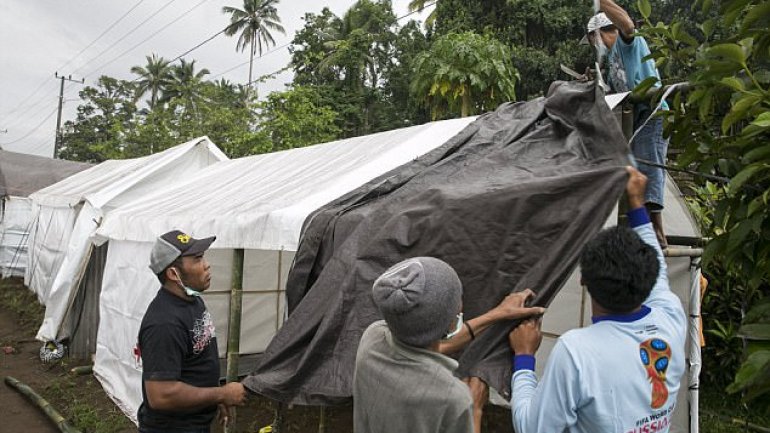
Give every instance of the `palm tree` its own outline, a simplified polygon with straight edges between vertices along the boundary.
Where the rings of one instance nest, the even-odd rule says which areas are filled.
[[[151,96],[148,102],[149,107],[152,111],[158,101],[159,95],[167,91],[172,82],[171,68],[168,61],[161,57],[157,57],[155,53],[150,56],[146,56],[147,64],[145,67],[137,66],[132,67],[130,71],[140,77],[136,83],[136,89],[135,102],[149,91]]]
[[[411,0],[408,6],[409,11],[413,12],[417,11],[421,13],[425,8],[431,5],[435,5],[439,1],[437,0],[430,2],[427,0]],[[426,19],[425,23],[426,29],[432,26],[436,19],[436,8],[434,8]],[[428,4],[426,7],[426,2]]]
[[[275,40],[269,31],[273,30],[285,34],[284,27],[280,24],[280,20],[275,6],[280,0],[243,0],[243,9],[227,6],[223,7],[222,12],[231,15],[231,23],[225,30],[225,35],[232,36],[240,31],[236,47],[236,51],[244,51],[248,45],[250,49],[249,76],[249,84],[251,86],[254,56],[258,51],[261,58],[263,50],[271,44],[275,47]]]
[[[195,60],[188,62],[182,58],[179,65],[171,68],[172,83],[167,90],[162,96],[161,100],[167,101],[175,97],[182,99],[191,108],[195,111],[197,107],[197,102],[202,99],[201,91],[203,78],[210,73],[208,69],[204,68],[195,72]]]

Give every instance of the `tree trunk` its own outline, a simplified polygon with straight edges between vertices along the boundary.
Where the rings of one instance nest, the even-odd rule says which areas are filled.
[[[249,76],[248,78],[249,80],[247,84],[247,89],[250,93],[250,91],[252,84],[252,78],[253,62],[255,50],[255,35],[252,35],[250,54],[249,72]]]
[[[463,85],[464,88],[462,96],[461,117],[468,117],[471,113],[472,104],[470,92],[470,86],[466,84]]]

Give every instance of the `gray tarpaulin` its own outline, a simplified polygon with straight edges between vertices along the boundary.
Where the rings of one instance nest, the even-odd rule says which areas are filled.
[[[442,146],[416,160],[391,171],[316,211],[307,219],[287,285],[289,317],[266,350],[256,370],[242,382],[252,391],[277,400],[299,404],[324,405],[350,402],[356,348],[366,326],[381,318],[370,295],[373,280],[385,269],[404,258],[427,255],[442,258],[456,269],[464,286],[463,302],[466,319],[472,318],[497,305],[506,294],[530,287],[537,293],[535,305],[547,305],[567,279],[585,242],[602,227],[625,186],[628,147],[622,133],[602,95],[592,84],[564,83],[553,86],[550,96],[529,102],[506,104],[481,117]],[[480,334],[459,357],[461,375],[479,376],[506,397],[510,395],[511,358],[506,336],[513,323],[501,323]]]
[[[32,193],[59,181],[71,175],[91,167],[92,164],[48,158],[39,156],[0,150],[0,197],[9,196],[27,197]]]

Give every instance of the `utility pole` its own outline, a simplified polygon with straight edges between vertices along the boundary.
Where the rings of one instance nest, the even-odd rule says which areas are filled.
[[[54,152],[53,158],[58,158],[59,151],[61,146],[61,141],[62,137],[61,130],[61,120],[62,114],[63,98],[64,82],[68,81],[80,84],[84,84],[85,79],[77,80],[73,80],[71,74],[67,77],[58,75],[58,72],[55,72],[55,77],[61,80],[59,98],[57,119],[56,134]]]

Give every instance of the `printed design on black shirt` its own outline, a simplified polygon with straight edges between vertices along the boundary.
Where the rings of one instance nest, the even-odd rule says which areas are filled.
[[[639,347],[641,361],[647,373],[648,378],[652,385],[652,391],[651,408],[656,409],[662,407],[668,399],[669,392],[666,383],[666,373],[669,363],[671,355],[670,345],[665,341],[659,338],[652,338],[641,343]]]
[[[215,327],[211,315],[207,309],[200,319],[196,319],[194,323],[194,327],[192,331],[193,335],[193,353],[197,355],[201,353],[209,344],[215,336]]]

